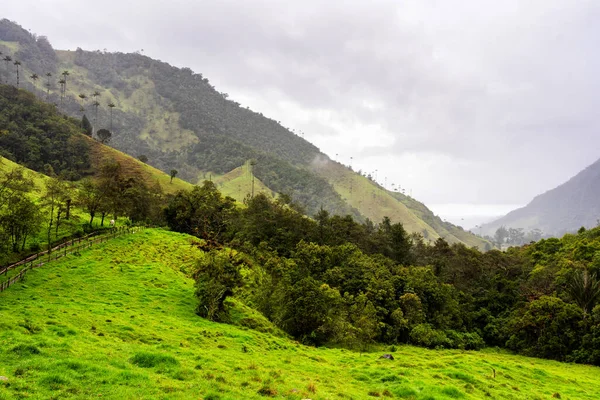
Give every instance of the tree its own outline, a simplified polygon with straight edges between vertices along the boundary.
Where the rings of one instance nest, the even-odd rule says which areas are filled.
[[[101,129],[97,131],[97,135],[101,143],[105,144],[109,142],[112,136],[111,132],[109,130],[103,129]]]
[[[229,197],[223,197],[213,182],[205,181],[201,187],[196,186],[190,191],[181,191],[171,198],[165,212],[166,222],[172,230],[197,236],[211,242],[222,242],[236,214],[235,200]]]
[[[113,129],[112,123],[113,119],[113,110],[115,106],[115,104],[111,102],[108,105],[108,106],[110,109],[110,129],[111,133]]]
[[[587,268],[583,270],[578,270],[573,272],[570,279],[567,284],[567,291],[571,297],[584,313],[584,315],[588,315],[600,300],[600,280],[598,280],[597,271],[590,272]]]
[[[85,114],[84,113],[82,120],[81,126],[83,131],[87,136],[92,137],[93,128],[89,120]]]
[[[138,158],[141,162],[146,163],[148,162],[148,157],[146,155],[142,154],[138,156]]]
[[[51,72],[47,72],[46,75],[47,79],[46,88],[47,86],[47,91],[46,100],[50,99],[49,98],[50,86],[51,88],[50,78],[52,77],[52,73]]]
[[[508,230],[503,226],[500,226],[496,231],[494,237],[495,242],[498,248],[501,248],[507,238],[508,238],[509,234]]]
[[[235,289],[241,286],[243,282],[240,269],[243,262],[236,257],[236,253],[232,250],[224,250],[220,251],[212,250],[201,258],[197,265],[194,277],[196,284],[196,296],[199,301],[197,309],[198,315],[213,321],[226,321],[228,318],[224,303],[227,298],[233,295]]]
[[[85,93],[81,93],[77,96],[81,99],[81,104],[80,111],[83,113],[85,110],[85,102],[87,98],[87,95],[83,94]]]
[[[31,78],[33,83],[32,85],[35,93],[35,87],[36,83],[39,78],[39,76],[35,73],[34,73],[30,76],[30,80]]]
[[[57,233],[62,215],[66,212],[67,206],[67,199],[70,198],[68,186],[65,182],[53,177],[52,177],[45,183],[45,193],[42,199],[42,205],[46,208],[47,216],[47,236],[48,250],[51,250],[52,236],[52,230],[54,227]]]
[[[99,90],[98,92],[97,90],[93,92],[92,96],[94,99],[93,103],[92,104],[95,108],[94,127],[97,125],[98,113],[98,108],[100,105],[100,101],[99,103],[98,98],[100,95]]]
[[[16,83],[17,89],[19,86],[19,79],[20,75],[19,74],[20,70],[21,62],[15,59],[14,64],[16,68]]]
[[[38,206],[26,196],[11,196],[6,213],[0,214],[0,224],[3,228],[4,232],[8,234],[11,244],[12,250],[16,252],[24,250],[26,241],[29,236],[36,233],[39,229],[40,223],[40,216]]]
[[[178,173],[179,172],[175,169],[172,169],[170,172],[170,182],[171,184],[173,179]]]
[[[12,57],[8,55],[7,55],[2,59],[5,61],[6,65],[7,77],[6,84],[8,84],[8,78],[10,74],[9,73],[9,64],[12,60]]]
[[[61,105],[60,103],[61,109],[63,104],[63,100],[66,96],[67,82],[67,78],[70,74],[68,70],[64,70],[61,74],[62,78],[59,82],[61,85]]]
[[[77,202],[90,216],[89,224],[91,227],[96,214],[99,210],[105,200],[105,194],[98,185],[88,178],[87,178],[82,182],[77,198]]]

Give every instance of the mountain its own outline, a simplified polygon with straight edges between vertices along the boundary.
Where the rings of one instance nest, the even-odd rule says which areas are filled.
[[[522,228],[526,231],[540,229],[545,235],[558,236],[568,232],[574,232],[582,226],[588,228],[597,226],[600,218],[600,159],[563,184],[536,197],[524,207],[510,212],[505,216],[493,222],[483,225],[482,229],[483,233],[493,235],[496,230],[502,226],[514,228]]]
[[[393,222],[402,222],[410,232],[422,234],[430,241],[443,236],[447,241],[485,248],[486,242],[454,226],[444,224],[423,205],[402,194],[384,190],[380,185],[331,160],[316,147],[276,121],[242,106],[214,88],[206,77],[187,68],[178,68],[140,54],[111,53],[98,51],[54,51],[47,38],[31,34],[15,23],[5,19],[0,21],[0,51],[22,61],[19,86],[30,90],[46,101],[55,103],[62,112],[80,119],[85,113],[95,132],[104,127],[112,131],[111,146],[135,157],[146,156],[149,164],[165,172],[176,169],[180,178],[194,184],[207,179],[214,179],[222,191],[240,201],[250,194],[253,180],[256,190],[271,194],[284,193],[303,206],[307,215],[314,215],[322,208],[332,214],[351,215],[360,222],[368,218],[378,223],[388,213]],[[334,179],[340,173],[364,183],[364,194],[375,193],[371,198],[362,200],[350,195],[344,183]],[[0,69],[0,80],[16,85],[16,70],[10,62]],[[330,168],[315,168],[315,164],[335,166],[336,176],[329,174]],[[59,77],[67,82],[59,85]],[[30,79],[36,73],[39,79]]]

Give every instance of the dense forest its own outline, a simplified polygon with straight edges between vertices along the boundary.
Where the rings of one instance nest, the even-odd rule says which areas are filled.
[[[199,303],[197,311],[201,316],[227,322],[226,297],[236,296],[257,309],[282,329],[302,342],[316,345],[335,343],[356,348],[368,347],[370,343],[410,343],[426,347],[476,349],[486,346],[501,346],[526,355],[600,365],[600,228],[580,231],[577,235],[567,235],[561,239],[547,239],[505,252],[494,250],[483,253],[460,244],[450,245],[441,238],[429,246],[419,234],[408,235],[402,226],[385,219],[378,224],[359,223],[348,217],[331,216],[323,210],[311,220],[296,211],[296,205],[284,196],[273,202],[262,194],[248,200],[246,208],[236,210],[230,199],[222,198],[212,183],[206,181],[203,186],[171,198],[165,213],[166,221],[172,229],[192,234],[205,240],[204,250],[212,249],[195,273]]]

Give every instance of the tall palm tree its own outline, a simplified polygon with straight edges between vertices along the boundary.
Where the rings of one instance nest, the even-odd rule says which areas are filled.
[[[12,60],[12,57],[8,55],[7,55],[2,59],[4,60],[6,64],[6,68],[7,74],[6,82],[8,85],[9,69],[9,64]]]
[[[51,85],[50,80],[51,76],[52,78],[52,73],[50,72],[48,72],[46,73],[47,81],[46,85],[47,89],[47,93],[46,100],[50,99],[49,98],[49,93]]]
[[[112,128],[113,110],[114,106],[115,108],[115,104],[111,102],[108,105],[108,106],[110,109],[110,132],[112,133],[113,128]]]
[[[81,106],[83,110],[85,106],[85,101],[87,98],[86,94],[80,93],[78,97],[82,100],[82,103]]]
[[[19,71],[19,67],[21,66],[21,62],[15,59],[14,64],[16,68],[16,83],[17,89],[19,86],[19,76],[20,78]]]
[[[96,91],[93,92],[91,96],[92,96],[94,100],[92,104],[95,108],[94,127],[96,126],[98,114],[98,108],[100,104],[98,101],[98,97],[100,96],[100,92],[96,90]]]
[[[62,75],[64,80],[63,91],[66,95],[67,78],[70,74],[68,70],[64,70],[61,75]]]
[[[39,78],[39,76],[35,73],[34,73],[30,76],[30,79],[32,79],[33,84],[32,84],[34,91],[35,94],[35,87],[36,83]]]
[[[88,97],[84,94],[82,93],[78,95],[80,96],[79,97],[82,101],[80,109],[80,111],[82,115],[82,128],[83,126],[83,118],[85,111],[85,101],[87,98]]]
[[[64,94],[65,91],[64,88],[66,84],[66,80],[63,78],[62,77],[59,81],[60,87],[60,108],[62,109]]]

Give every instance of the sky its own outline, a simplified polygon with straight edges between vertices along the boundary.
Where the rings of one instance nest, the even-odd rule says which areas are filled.
[[[298,131],[332,158],[359,170],[375,173],[380,184],[397,184],[446,219],[469,228],[529,202],[533,197],[559,185],[600,157],[600,123],[597,117],[600,100],[600,2],[596,0],[463,0],[454,2],[437,0],[304,1],[262,0],[196,0],[146,1],[20,0],[2,8],[1,15],[36,33],[47,36],[55,48],[118,51],[142,51],[147,55],[203,74],[218,90],[229,94],[231,98]]]

